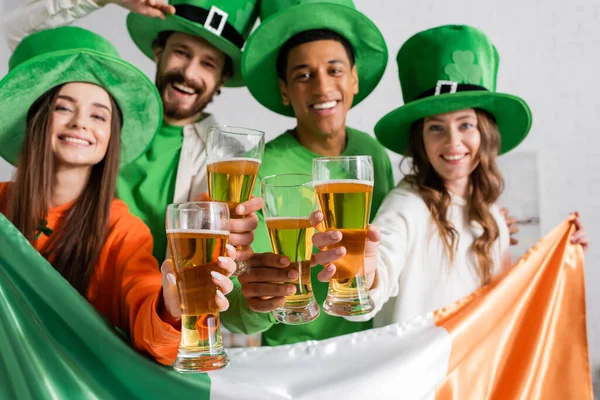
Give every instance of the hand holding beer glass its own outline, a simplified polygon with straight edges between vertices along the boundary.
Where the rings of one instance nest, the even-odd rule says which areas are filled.
[[[274,253],[288,257],[290,261],[289,269],[295,269],[298,274],[298,280],[291,282],[283,282],[287,284],[293,284],[296,288],[295,294],[286,297],[285,305],[273,311],[274,319],[287,324],[304,324],[317,318],[319,314],[319,309],[312,291],[311,276],[312,237],[314,233],[314,228],[311,224],[310,215],[318,208],[311,175],[297,174],[283,174],[266,177],[261,182],[261,195],[265,203],[263,211],[266,224]]]
[[[214,299],[218,288],[212,280],[212,271],[224,274],[218,263],[220,257],[225,256],[229,233],[229,211],[226,204],[215,202],[189,202],[191,203],[172,204],[167,207],[166,230],[169,248],[175,267],[176,281],[181,307],[181,340],[177,357],[173,367],[180,372],[201,372],[220,369],[226,367],[229,361],[222,344],[219,323],[219,308]]]
[[[231,218],[236,218],[237,214],[235,210],[238,204],[249,200],[253,191],[264,150],[264,132],[240,127],[211,125],[208,132],[206,145],[209,200],[227,203]],[[243,273],[246,268],[245,263],[239,263],[235,276]]]
[[[326,231],[338,230],[343,236],[340,242],[328,248],[344,246],[347,254],[335,263],[337,270],[329,285],[328,294],[323,307],[326,313],[336,316],[349,316],[366,314],[374,310],[374,304],[369,295],[364,268],[365,247],[367,236],[367,228],[370,217],[374,175],[371,156],[353,156],[349,157],[330,157],[313,159],[313,183],[324,219],[323,223]]]

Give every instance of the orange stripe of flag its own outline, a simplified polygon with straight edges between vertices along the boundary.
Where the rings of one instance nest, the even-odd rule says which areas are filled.
[[[436,399],[593,399],[586,327],[586,316],[583,251],[580,245],[570,244],[570,238],[575,229],[575,215],[571,215],[525,254],[506,276],[498,279],[464,299],[434,313],[434,322],[450,333],[452,344],[447,376],[437,389]]]

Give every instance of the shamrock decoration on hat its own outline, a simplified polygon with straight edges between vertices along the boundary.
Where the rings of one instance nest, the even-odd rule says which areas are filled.
[[[496,82],[499,60],[498,52],[486,35],[478,29],[463,25],[449,25],[435,28],[418,33],[406,41],[399,51],[397,57],[398,68],[403,97],[405,104],[384,116],[375,126],[375,135],[384,146],[395,152],[403,154],[408,143],[413,123],[426,117],[469,108],[480,108],[492,114],[496,121],[501,137],[501,145],[500,154],[507,153],[523,141],[530,129],[532,121],[531,112],[526,102],[517,96],[496,92]]]

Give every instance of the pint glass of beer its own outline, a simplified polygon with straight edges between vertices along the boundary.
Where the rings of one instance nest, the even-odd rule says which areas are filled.
[[[274,318],[285,324],[303,324],[311,321],[318,317],[319,309],[312,291],[310,262],[313,248],[312,241],[314,230],[309,219],[310,215],[318,209],[317,202],[310,175],[296,174],[282,174],[268,177],[261,180],[261,196],[265,203],[263,211],[267,228],[274,253],[288,257],[291,261],[289,268],[297,271],[299,276],[295,282],[287,281],[282,283],[296,285],[296,294],[287,297],[284,306],[273,311]]]
[[[218,256],[224,256],[229,236],[229,211],[226,204],[215,202],[191,202],[189,203],[172,204],[167,207],[166,224],[166,232],[171,256],[175,265],[177,286],[181,306],[182,334],[178,354],[174,364],[176,370],[182,372],[202,372],[220,369],[228,366],[229,360],[223,348],[219,324],[219,311],[215,301],[217,286],[212,282],[211,271],[224,272],[217,264]]]
[[[374,304],[369,295],[364,269],[364,254],[371,206],[374,176],[371,156],[352,156],[348,157],[330,157],[313,159],[313,182],[320,206],[324,216],[324,227],[326,231],[339,230],[343,236],[341,242],[329,248],[342,246],[346,247],[346,255],[335,263],[337,270],[329,285],[328,294],[323,307],[326,313],[336,316],[348,316],[366,314],[374,309]]]
[[[240,203],[249,200],[252,194],[264,150],[264,132],[256,130],[238,127],[213,125],[209,127],[206,145],[208,186],[210,200],[228,203],[231,217],[235,216],[235,207]]]

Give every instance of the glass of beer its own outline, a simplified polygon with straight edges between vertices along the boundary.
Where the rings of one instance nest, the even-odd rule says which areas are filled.
[[[267,228],[274,253],[288,257],[291,261],[289,268],[298,272],[298,279],[292,282],[288,281],[281,283],[295,285],[296,291],[294,295],[287,296],[285,304],[281,307],[273,311],[274,318],[282,323],[295,325],[309,322],[317,318],[320,312],[312,291],[310,262],[313,248],[312,241],[314,229],[309,220],[311,214],[318,209],[318,205],[312,183],[312,176],[303,174],[281,174],[267,177],[261,180],[261,195],[265,203],[263,211]]]
[[[209,198],[213,201],[228,203],[231,219],[236,217],[235,209],[237,205],[250,199],[253,191],[264,150],[264,132],[252,129],[231,126],[211,125],[208,132],[205,149],[207,157],[207,170]],[[238,276],[246,271],[248,267],[246,263],[236,261],[237,267],[234,275]],[[238,246],[237,250],[243,250],[243,246]]]
[[[175,265],[177,286],[181,307],[181,340],[177,357],[173,368],[181,372],[202,372],[221,369],[227,366],[229,361],[223,347],[219,324],[219,310],[214,299],[218,288],[212,281],[211,271],[226,273],[217,264],[218,256],[224,256],[229,236],[229,210],[226,204],[215,202],[188,202],[190,203],[171,204],[167,207],[166,230],[170,253]]]
[[[264,132],[252,129],[238,127],[213,125],[209,127],[206,144],[208,187],[210,200],[228,203],[231,217],[235,217],[235,207],[240,203],[249,200],[252,194],[264,150]]]
[[[371,156],[351,156],[347,157],[330,157],[313,159],[313,183],[324,218],[323,224],[326,231],[339,230],[343,236],[342,241],[328,248],[344,246],[347,254],[335,263],[337,269],[335,275],[330,281],[328,292],[323,308],[326,313],[336,316],[349,316],[366,314],[374,309],[374,304],[369,295],[364,269],[364,256],[372,197],[374,174]]]

